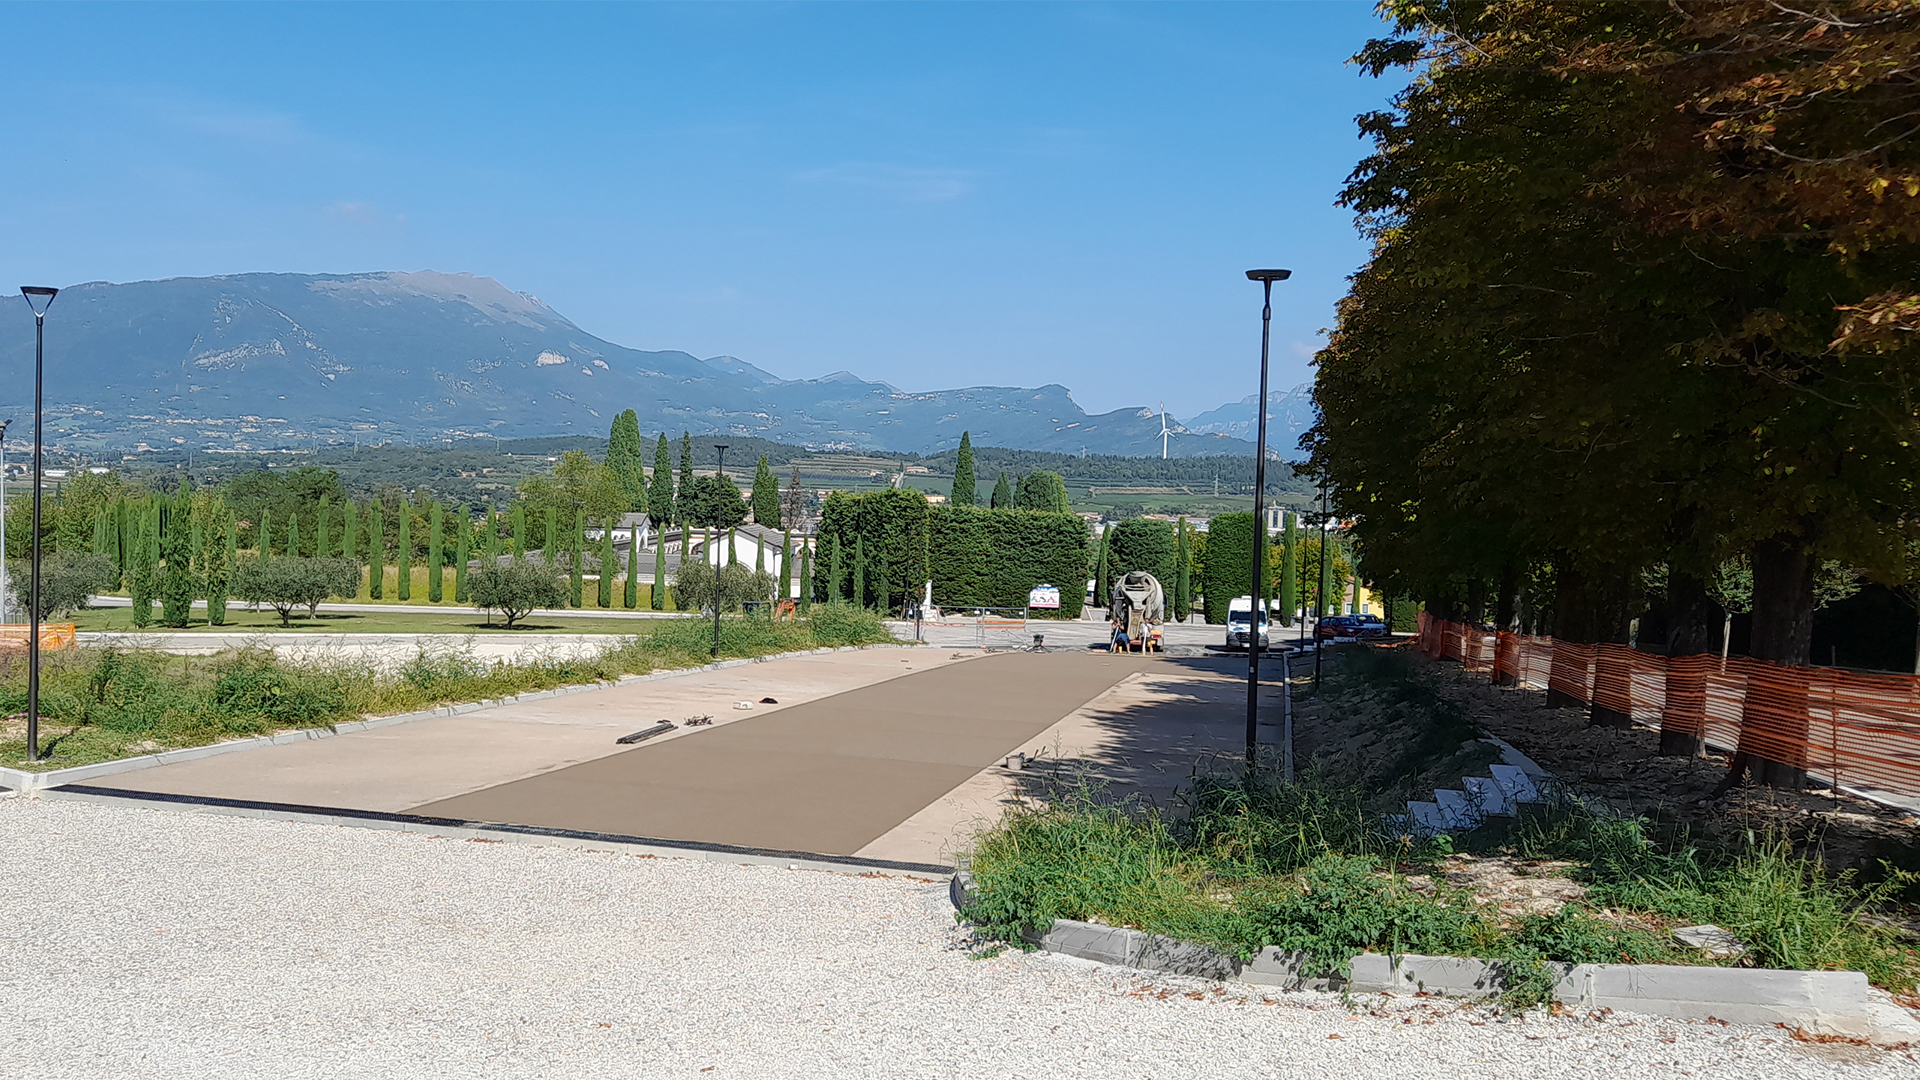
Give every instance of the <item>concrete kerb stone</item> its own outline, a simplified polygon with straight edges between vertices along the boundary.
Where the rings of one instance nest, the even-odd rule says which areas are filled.
[[[600,690],[633,682],[686,676],[747,664],[808,655],[857,650],[917,647],[917,643],[904,643],[798,650],[749,659],[723,661],[696,667],[622,677],[611,682],[579,684],[482,701],[439,706],[428,709],[337,724],[329,728],[303,729],[173,750],[45,772],[0,768],[0,787],[26,793],[111,775],[274,745],[280,745],[440,717],[458,715],[520,703]]]
[[[1562,1005],[1681,1019],[1710,1019],[1760,1025],[1779,1024],[1818,1035],[1857,1039],[1892,1047],[1920,1044],[1920,1022],[1896,1006],[1875,1000],[1862,972],[1804,971],[1677,965],[1559,964],[1554,996]],[[1306,977],[1305,954],[1267,946],[1246,963],[1207,947],[1132,929],[1057,919],[1046,933],[1028,935],[1027,941],[1045,950],[1126,968],[1242,982],[1285,989],[1365,993],[1423,993],[1471,1000],[1497,998],[1506,986],[1506,968],[1502,961],[1445,956],[1365,954],[1352,957],[1349,976]],[[962,912],[976,894],[971,872],[961,869],[950,878],[949,897]]]

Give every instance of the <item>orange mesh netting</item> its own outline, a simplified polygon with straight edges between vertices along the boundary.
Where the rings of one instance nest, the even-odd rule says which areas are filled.
[[[1615,644],[1579,645],[1546,637],[1486,631],[1472,625],[1441,620],[1421,612],[1415,646],[1428,656],[1457,661],[1468,671],[1484,672],[1497,681],[1556,691],[1583,704],[1597,704],[1645,725],[1704,739],[1710,745],[1794,766],[1839,784],[1876,789],[1905,796],[1920,796],[1920,677],[1894,674],[1862,674],[1830,668],[1792,668],[1749,659],[1705,655],[1670,658]]]

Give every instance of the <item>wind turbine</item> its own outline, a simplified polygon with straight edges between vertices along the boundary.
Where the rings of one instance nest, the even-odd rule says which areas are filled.
[[[1163,452],[1162,456],[1165,461],[1168,457],[1168,440],[1170,433],[1167,423],[1164,402],[1162,402],[1161,412],[1162,426]]]

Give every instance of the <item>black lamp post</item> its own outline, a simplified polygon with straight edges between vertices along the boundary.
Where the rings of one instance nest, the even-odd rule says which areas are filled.
[[[36,328],[32,522],[28,649],[29,659],[26,739],[29,763],[39,759],[37,737],[40,651],[39,632],[40,610],[42,491],[43,341],[44,317],[57,292],[55,288],[36,286],[21,286],[21,292],[35,318]]]
[[[711,654],[716,660],[720,649],[721,603],[720,573],[722,564],[716,550],[713,572],[715,577],[712,601],[714,622]],[[716,477],[721,480],[725,480],[724,467],[724,455],[730,444],[714,444],[717,452],[718,462]],[[715,534],[716,540],[720,534],[715,526]]]
[[[1266,613],[1263,596],[1265,531],[1264,508],[1264,475],[1267,421],[1268,373],[1272,283],[1289,279],[1292,271],[1284,269],[1247,270],[1248,280],[1262,282],[1263,289],[1262,331],[1257,423],[1252,586],[1250,593],[1251,612],[1245,741],[1246,766],[1250,778],[1257,763],[1259,668],[1261,649],[1262,620]]]

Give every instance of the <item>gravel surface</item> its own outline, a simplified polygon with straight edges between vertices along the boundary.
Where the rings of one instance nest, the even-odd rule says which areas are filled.
[[[52,1077],[968,1077],[1622,1077],[1916,1077],[1914,1054],[1795,1042],[1780,1030],[1618,1018],[1502,1019],[1489,1012],[1410,999],[1277,995],[1177,979],[1148,980],[1045,953],[970,960],[946,905],[943,884],[443,839],[391,832],[12,797],[0,799],[0,846],[7,870],[0,934],[0,1060],[9,1076]]]

